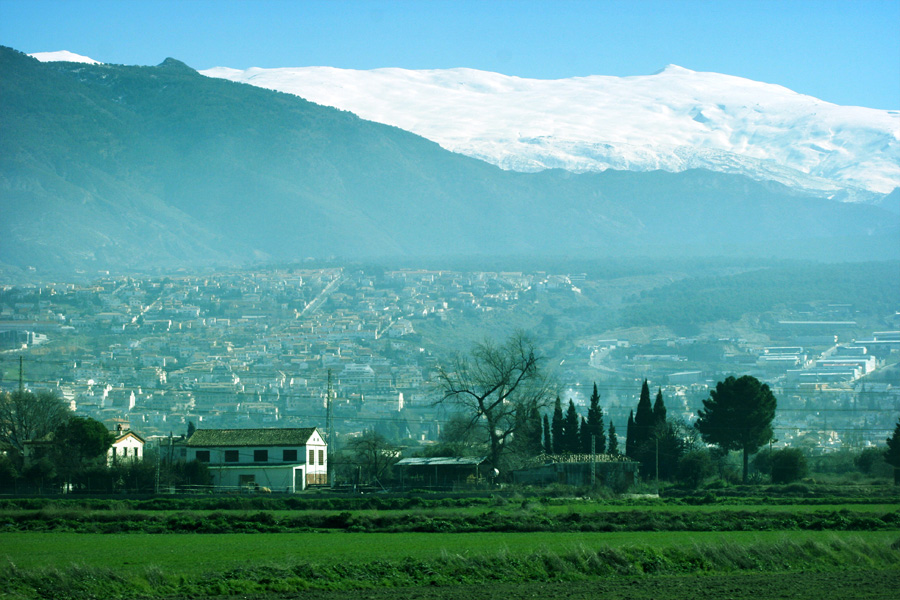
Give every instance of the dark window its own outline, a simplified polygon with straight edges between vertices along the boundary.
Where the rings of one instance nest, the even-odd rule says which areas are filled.
[[[198,450],[196,453],[196,459],[198,462],[202,462],[206,463],[210,462],[210,451],[206,450]]]
[[[268,450],[254,450],[254,462],[268,462]]]
[[[297,449],[284,449],[283,452],[283,462],[297,462]]]
[[[239,462],[239,450],[226,450],[224,458],[225,462]]]
[[[324,450],[319,450],[319,465],[324,465],[325,463],[325,455]]]
[[[312,450],[309,450],[309,465],[314,465],[315,463],[315,450],[310,449]]]

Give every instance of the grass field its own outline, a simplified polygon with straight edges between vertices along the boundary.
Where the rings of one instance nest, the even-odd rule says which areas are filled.
[[[462,585],[485,584],[500,592],[502,585],[537,584],[559,581],[581,582],[597,578],[738,575],[743,573],[832,572],[859,571],[886,573],[900,582],[900,542],[896,533],[771,532],[733,533],[723,534],[495,534],[265,534],[181,535],[0,534],[4,557],[0,569],[0,598],[64,598],[79,599],[263,597],[269,594],[297,594],[311,590],[354,590],[432,586],[450,588]]]
[[[758,599],[751,588],[790,578],[790,597],[827,598],[889,598],[900,584],[900,505],[888,498],[822,501],[807,504],[755,499],[742,503],[689,504],[679,500],[595,501],[572,499],[518,498],[449,506],[430,503],[401,510],[263,510],[252,508],[206,510],[189,500],[181,511],[164,502],[154,509],[116,501],[42,503],[31,509],[11,501],[0,509],[0,599],[103,599],[261,598],[326,599],[382,598],[386,600],[559,597],[558,582],[570,582],[565,598],[594,598],[601,588],[607,598],[663,598],[694,591],[689,597],[699,597],[696,590],[714,590],[733,598]]]
[[[900,532],[732,532],[726,534],[711,532],[628,532],[624,533],[534,533],[520,534],[498,533],[450,534],[409,533],[393,534],[318,533],[298,534],[210,534],[170,535],[135,534],[13,533],[0,534],[0,556],[21,568],[30,569],[53,565],[63,567],[74,565],[109,568],[118,571],[142,572],[146,567],[155,566],[172,575],[193,576],[245,566],[286,565],[300,561],[331,563],[351,562],[358,563],[385,560],[434,560],[445,553],[464,556],[488,556],[503,553],[521,556],[543,551],[561,554],[583,547],[650,547],[659,549],[726,543],[744,546],[752,544],[772,544],[789,539],[795,543],[841,540],[863,540],[871,544],[889,545],[900,540]]]

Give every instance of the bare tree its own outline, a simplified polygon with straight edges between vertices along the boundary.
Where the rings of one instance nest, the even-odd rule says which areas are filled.
[[[400,454],[399,448],[390,442],[382,435],[372,430],[367,430],[359,437],[352,439],[347,445],[353,457],[353,461],[359,469],[367,482],[380,482],[391,467],[399,460]]]
[[[488,340],[476,344],[468,355],[457,355],[448,366],[439,368],[438,379],[442,395],[439,403],[449,406],[466,417],[467,431],[479,430],[485,436],[489,452],[489,459],[493,468],[499,469],[502,457],[519,426],[528,420],[520,416],[546,407],[554,391],[541,369],[542,357],[537,354],[532,342],[520,331],[499,346]]]
[[[469,427],[469,418],[454,411],[448,418],[441,428],[438,444],[426,447],[423,452],[424,456],[437,457],[462,457],[485,453],[487,448],[486,441],[478,436],[478,432]]]
[[[0,394],[0,443],[6,443],[20,454],[24,452],[24,445],[27,441],[40,439],[54,430],[68,419],[69,412],[62,400],[54,393],[43,391],[36,393],[26,390],[18,390]]]

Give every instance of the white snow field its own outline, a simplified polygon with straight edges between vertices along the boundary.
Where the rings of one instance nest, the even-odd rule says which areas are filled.
[[[836,105],[774,85],[716,73],[698,72],[672,65],[653,75],[624,77],[594,76],[554,80],[527,79],[471,69],[411,70],[393,68],[360,70],[314,67],[239,70],[222,67],[199,71],[203,74],[294,94],[313,102],[350,111],[366,119],[396,126],[439,143],[444,148],[491,162],[505,169],[525,171],[558,168],[579,172],[613,169],[682,171],[691,167],[742,173],[758,179],[776,181],[852,200],[887,193],[900,185],[900,112]]]

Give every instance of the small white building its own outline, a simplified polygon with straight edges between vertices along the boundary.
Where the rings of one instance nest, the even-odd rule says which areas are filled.
[[[120,427],[114,434],[115,438],[107,453],[107,461],[109,465],[117,464],[126,461],[137,461],[143,459],[143,452],[145,441],[139,436],[132,431],[124,429]]]
[[[300,492],[309,485],[327,485],[327,445],[316,428],[273,428],[269,429],[197,429],[187,441],[187,459],[207,463],[214,487],[222,489],[255,490],[265,488],[271,491]]]

